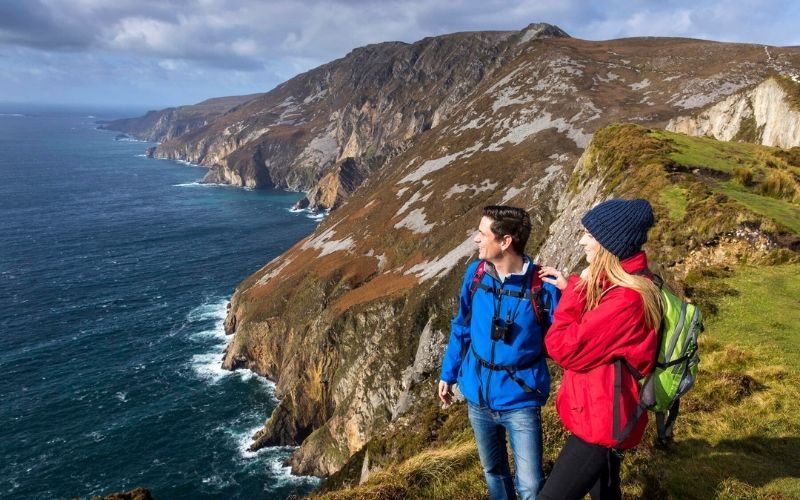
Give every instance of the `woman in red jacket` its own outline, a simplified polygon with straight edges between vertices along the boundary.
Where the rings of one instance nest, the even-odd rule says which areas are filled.
[[[621,498],[620,465],[623,450],[637,445],[641,440],[647,421],[646,412],[636,417],[639,399],[637,377],[650,373],[654,366],[661,312],[659,288],[650,280],[646,255],[641,249],[654,222],[652,208],[646,200],[611,199],[598,205],[583,216],[582,223],[586,231],[579,243],[583,246],[589,265],[580,276],[572,276],[567,280],[554,268],[542,267],[543,280],[554,284],[564,291],[545,341],[548,355],[565,370],[556,402],[557,412],[570,434],[538,499],[579,499],[589,492],[592,499]]]

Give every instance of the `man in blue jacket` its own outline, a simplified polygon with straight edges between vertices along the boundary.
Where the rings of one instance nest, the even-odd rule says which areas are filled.
[[[546,403],[550,388],[550,378],[543,352],[544,331],[551,320],[559,296],[557,287],[542,282],[539,267],[523,252],[532,228],[528,213],[520,208],[504,206],[486,206],[475,239],[479,252],[479,260],[469,265],[461,288],[458,313],[452,322],[451,334],[442,365],[439,396],[443,403],[450,404],[452,397],[452,386],[457,383],[468,404],[468,411],[491,499],[515,499],[514,483],[521,499],[534,498],[543,485],[540,407]],[[514,456],[516,479],[512,481],[505,439],[507,433]]]

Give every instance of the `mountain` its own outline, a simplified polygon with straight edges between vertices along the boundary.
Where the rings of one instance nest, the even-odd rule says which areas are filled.
[[[337,207],[315,232],[244,280],[235,290],[225,325],[231,337],[222,366],[228,369],[251,369],[276,381],[280,403],[256,438],[254,446],[299,445],[290,462],[295,473],[331,476],[326,487],[335,490],[374,477],[381,488],[399,488],[394,497],[417,496],[413,485],[377,480],[407,470],[420,488],[434,487],[423,469],[411,467],[447,455],[456,485],[472,492],[475,462],[463,411],[441,412],[433,401],[434,388],[463,270],[475,254],[472,239],[483,205],[509,202],[531,212],[534,227],[527,250],[543,262],[572,270],[580,270],[579,216],[594,204],[612,196],[644,196],[653,203],[659,219],[648,246],[656,271],[711,312],[722,307],[724,280],[745,263],[768,271],[770,263],[796,262],[798,247],[798,151],[738,142],[720,142],[705,135],[786,147],[797,143],[799,131],[790,125],[797,111],[800,49],[670,38],[636,38],[595,42],[573,39],[551,25],[532,25],[519,32],[458,33],[407,44],[397,42],[367,46],[291,80],[185,134],[163,142],[154,154],[210,165],[209,179],[239,185],[309,189],[308,206]],[[564,437],[551,409],[546,411],[546,440],[551,450]],[[656,473],[641,465],[637,488],[663,486]],[[724,390],[738,394],[727,382],[750,381],[733,371],[729,379],[714,379]],[[764,374],[762,379],[773,384],[777,375]]]
[[[655,434],[652,425],[639,448],[627,451],[623,471],[623,496],[631,498],[795,498],[800,491],[795,465],[800,425],[795,416],[800,409],[800,367],[800,310],[795,306],[800,289],[800,147],[789,150],[689,136],[630,124],[609,126],[597,131],[569,178],[541,253],[545,260],[569,267],[580,266],[574,249],[565,254],[563,246],[574,246],[581,232],[580,216],[596,202],[614,196],[647,198],[654,207],[658,220],[645,247],[655,268],[675,290],[685,293],[704,310],[706,329],[700,337],[700,362],[696,387],[683,397],[673,445],[668,449],[654,448]],[[442,411],[434,400],[436,366],[431,377],[419,377],[418,403],[412,411],[375,431],[370,440],[324,483],[319,498],[486,498],[485,483],[463,403]],[[550,469],[566,437],[552,403],[542,410],[545,471]],[[414,366],[416,370],[420,352],[440,352],[442,344],[427,347],[432,335],[422,332]],[[560,369],[551,364],[555,387],[560,383]]]
[[[414,137],[369,176],[363,185],[310,236],[239,284],[234,294],[227,324],[233,336],[223,361],[227,369],[249,368],[276,380],[280,404],[257,437],[255,447],[290,444],[301,445],[291,460],[295,472],[328,475],[337,471],[380,430],[429,399],[453,309],[457,286],[466,263],[475,256],[472,235],[483,205],[508,202],[529,209],[535,226],[528,250],[550,263],[576,270],[580,256],[575,250],[580,213],[608,195],[611,180],[591,176],[579,191],[569,180],[574,169],[596,164],[586,151],[596,130],[619,121],[659,128],[680,117],[701,113],[726,98],[751,91],[776,74],[795,74],[800,66],[800,48],[765,48],[761,46],[678,39],[643,38],[596,42],[556,37],[523,41],[519,35],[517,54],[466,94],[436,126]],[[755,237],[729,211],[674,236],[656,260],[656,268],[680,286],[687,260],[698,266],[725,235],[743,239],[744,251],[765,237],[782,248],[794,248],[795,240],[781,232]],[[703,206],[711,211],[722,201],[715,195]]]
[[[212,167],[205,181],[258,188],[275,187],[296,190],[311,190],[318,181],[348,158],[375,169],[406,148],[413,138],[437,125],[455,111],[458,103],[480,83],[517,55],[534,39],[568,36],[558,28],[543,24],[534,24],[519,32],[460,33],[424,39],[415,43],[388,42],[359,48],[342,58],[295,77],[262,95],[180,135],[161,135],[160,128],[150,125],[154,120],[150,115],[129,121],[114,130],[136,133],[138,137],[160,137],[163,142],[154,152],[155,157],[181,159]],[[344,198],[363,180],[361,176],[338,184]],[[332,207],[317,200],[311,206],[320,209]]]
[[[257,97],[262,94],[252,94],[252,95],[212,98],[193,105],[189,105],[150,111],[141,117],[99,122],[99,128],[104,129],[124,132],[140,140],[159,142],[168,140],[185,134],[192,130],[205,126],[216,118],[239,105]]]

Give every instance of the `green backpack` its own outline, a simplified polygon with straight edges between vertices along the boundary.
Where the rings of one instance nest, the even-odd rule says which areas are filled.
[[[662,322],[658,334],[659,338],[655,368],[649,375],[643,376],[623,359],[619,360],[640,380],[640,402],[635,414],[621,434],[618,442],[622,442],[630,432],[641,414],[647,410],[655,412],[659,444],[666,444],[672,437],[674,422],[678,415],[680,399],[694,384],[700,359],[698,355],[698,334],[704,330],[702,314],[695,305],[679,298],[664,285],[660,277],[653,275],[653,280],[660,288],[662,299]]]

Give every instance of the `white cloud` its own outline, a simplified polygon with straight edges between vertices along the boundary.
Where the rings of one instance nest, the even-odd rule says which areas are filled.
[[[590,2],[579,0],[465,0],[457,2],[421,0],[309,0],[302,2],[285,0],[124,0],[3,0],[0,4],[0,62],[8,81],[0,82],[0,96],[25,95],[30,89],[18,84],[42,56],[23,61],[13,53],[20,48],[53,55],[46,65],[72,72],[73,81],[82,85],[85,79],[78,72],[87,67],[105,79],[126,69],[150,76],[152,86],[166,83],[181,85],[174,94],[188,96],[190,87],[207,97],[264,91],[295,74],[342,56],[354,48],[383,41],[413,42],[427,36],[462,31],[487,30],[519,30],[533,22],[547,22],[557,25],[575,37],[593,40],[633,36],[683,36],[718,40],[788,45],[800,43],[797,27],[800,22],[800,3],[788,0],[728,2],[701,0],[657,0]],[[189,80],[191,75],[201,75],[204,80]],[[41,69],[43,75],[51,74],[44,64]],[[185,73],[177,81],[175,72]]]

